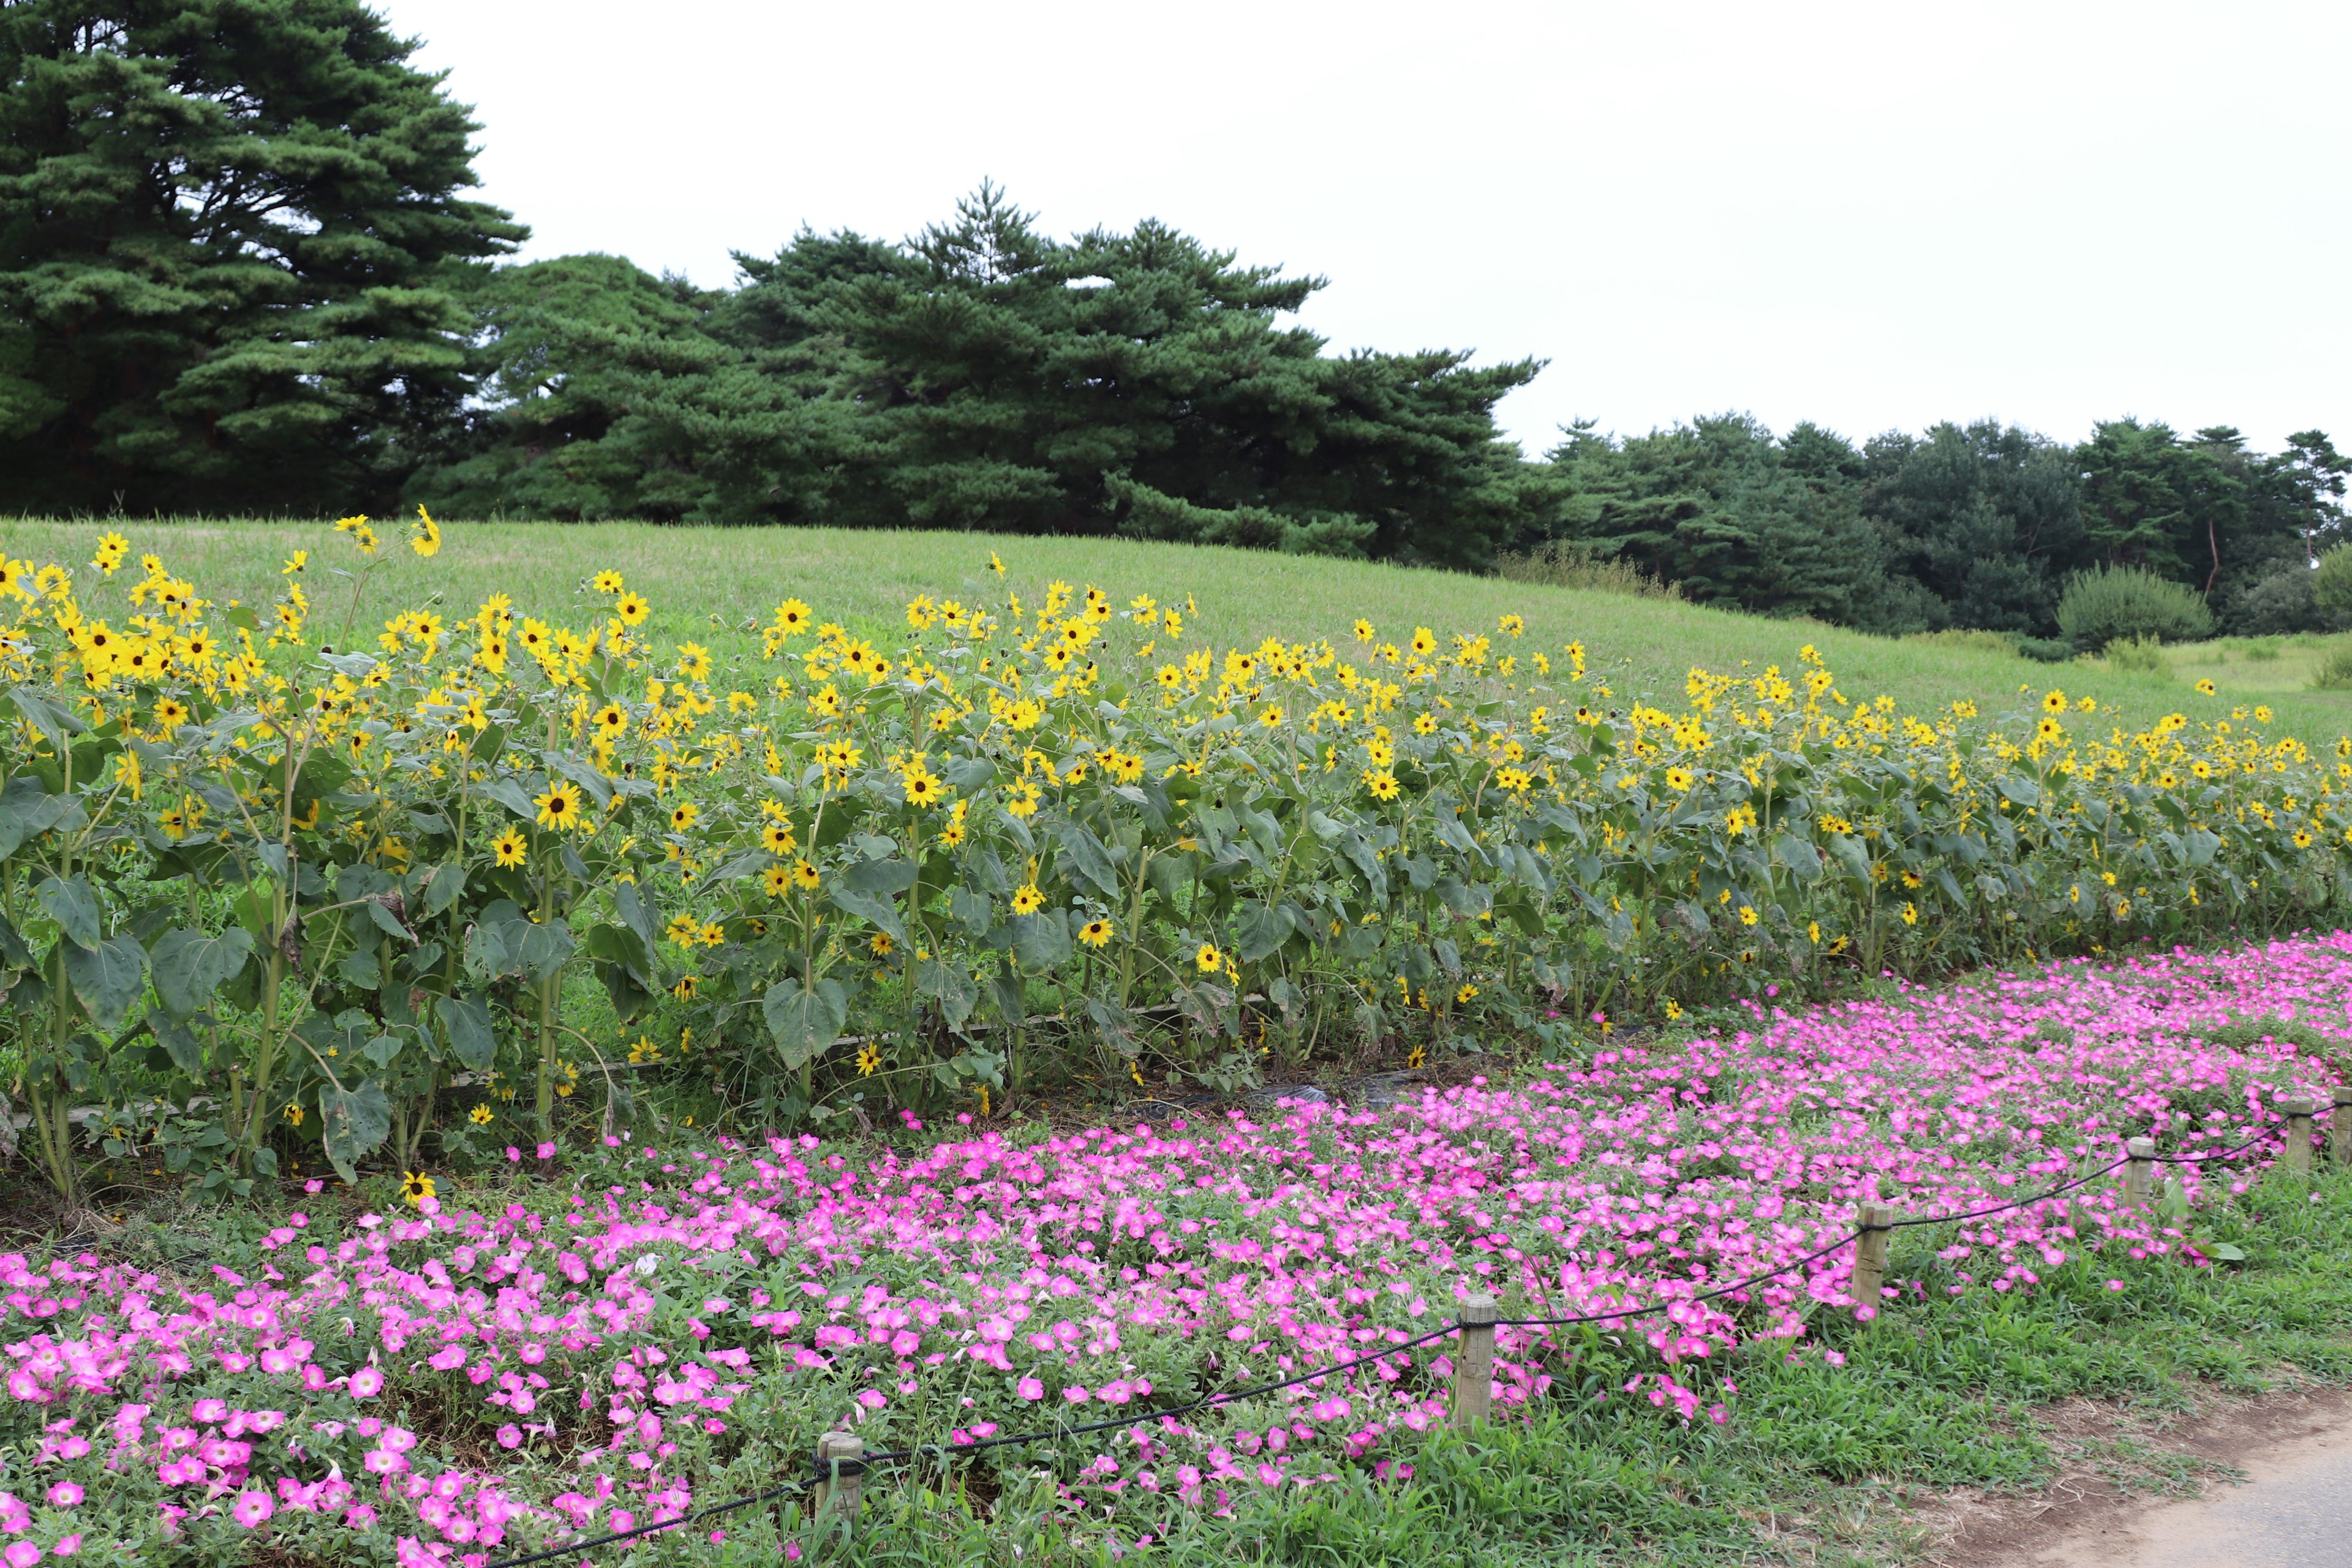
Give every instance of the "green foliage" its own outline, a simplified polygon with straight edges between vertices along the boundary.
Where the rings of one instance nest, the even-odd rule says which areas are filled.
[[[2326,655],[2313,674],[2311,683],[2313,689],[2328,691],[2352,690],[2352,647],[2339,646]]]
[[[2116,639],[2106,646],[2104,656],[2109,665],[2115,669],[2163,677],[2170,674],[2170,666],[2160,639],[2153,636],[2140,636]]]
[[[1851,448],[1813,426],[1801,426],[1782,444],[1746,416],[1725,416],[1622,440],[1599,436],[1580,423],[1551,455],[1551,471],[1538,493],[1559,537],[1580,542],[1597,558],[1622,558],[1654,580],[1675,584],[1685,597],[1769,614],[1809,616],[1868,626],[1884,588],[1884,544],[1875,527],[1861,516],[1847,472],[1855,463]]]
[[[1927,647],[1937,648],[1963,648],[1988,654],[2012,656],[2019,652],[2021,639],[2012,635],[1987,630],[1953,627],[1933,632],[1912,633],[1905,640]]]
[[[1276,320],[1298,310],[1321,279],[1282,278],[1150,220],[1126,235],[1098,229],[1064,242],[1040,236],[996,188],[984,186],[948,222],[896,247],[851,234],[802,235],[774,258],[740,258],[744,285],[732,294],[702,293],[604,257],[573,257],[510,270],[478,296],[495,401],[483,451],[419,482],[423,499],[460,510],[583,518],[623,515],[1102,534],[1477,566],[1523,525],[1522,464],[1496,437],[1494,404],[1536,373],[1533,362],[1472,370],[1462,353],[1325,355],[1323,340]]]
[[[2058,644],[2061,590],[2071,575],[2102,564],[2138,565],[2208,596],[2233,630],[2315,630],[2347,614],[2317,606],[2299,569],[2309,549],[2340,531],[2347,463],[2321,431],[2298,432],[2277,455],[2250,452],[2236,430],[2218,426],[2184,438],[2166,426],[2112,422],[2073,448],[1993,420],[1878,436],[1859,450],[1820,427],[1801,424],[1778,439],[1749,417],[1727,415],[1622,440],[1575,428],[1531,491],[1544,530],[1679,582],[1691,598],[1769,613],[1801,613],[1890,634],[1958,627]],[[2069,656],[2053,645],[2033,650],[2045,660]]]
[[[2336,545],[2320,557],[2316,568],[2309,573],[2312,600],[2320,609],[2339,615],[2352,613],[2352,545]]]
[[[453,422],[468,394],[464,297],[478,266],[527,236],[503,211],[457,195],[474,182],[467,138],[478,127],[442,91],[440,78],[405,63],[412,46],[357,0],[29,0],[0,10],[0,458],[17,497],[56,509],[334,508],[384,503]]]
[[[1580,541],[1553,539],[1539,543],[1527,552],[1507,552],[1497,558],[1497,574],[1509,581],[1639,598],[1675,599],[1681,597],[1678,586],[1646,574],[1635,562],[1621,557],[1603,557],[1595,546]]]
[[[2213,618],[2199,592],[2140,566],[2102,566],[2077,574],[2069,583],[2057,611],[2057,620],[2070,640],[2095,652],[2117,642],[2148,638],[2158,643],[2193,641],[2210,634]]]

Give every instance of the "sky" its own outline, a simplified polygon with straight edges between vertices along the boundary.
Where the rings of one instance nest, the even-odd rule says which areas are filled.
[[[1850,437],[1991,416],[2071,440],[2107,417],[2237,426],[2262,448],[2314,426],[2352,441],[2352,318],[2339,305],[2352,222],[2345,199],[2352,100],[2342,81],[2352,10],[2341,5],[2017,5],[1420,4],[851,4],[467,0],[377,0],[480,121],[482,193],[533,226],[528,258],[600,249],[714,287],[732,281],[730,251],[774,252],[803,226],[899,238],[950,215],[958,197],[992,178],[1053,234],[1159,218],[1253,263],[1330,279],[1300,315],[1333,349],[1470,349],[1481,364],[1533,356],[1549,363],[1497,416],[1532,457],[1573,419],[1633,434],[1702,414],[1744,409],[1778,431],[1807,417]]]

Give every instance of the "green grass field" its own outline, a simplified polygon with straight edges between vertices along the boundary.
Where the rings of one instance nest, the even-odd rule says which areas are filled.
[[[267,600],[276,593],[281,562],[306,548],[319,636],[370,637],[385,615],[439,596],[442,608],[466,615],[491,592],[508,592],[523,612],[584,622],[589,574],[610,566],[652,600],[656,637],[700,640],[719,656],[757,652],[757,629],[787,595],[878,641],[899,635],[908,598],[993,592],[990,552],[1003,555],[1013,588],[1032,595],[1055,578],[1102,586],[1122,604],[1136,594],[1199,604],[1184,639],[1253,644],[1267,635],[1345,641],[1359,615],[1392,637],[1424,624],[1440,632],[1490,630],[1507,611],[1527,616],[1528,649],[1578,640],[1621,696],[1644,695],[1676,709],[1688,668],[1790,667],[1806,641],[1821,648],[1848,698],[1891,694],[1905,711],[1920,712],[1958,697],[1988,700],[2055,686],[2117,710],[2127,726],[2177,709],[2197,717],[2221,717],[2237,702],[2272,705],[2278,727],[2318,747],[2352,730],[2352,695],[2305,689],[2326,645],[2304,638],[2264,659],[2251,650],[2277,641],[2235,639],[2173,652],[2169,675],[2117,671],[2096,660],[2051,667],[1958,642],[1872,637],[1810,622],[1779,622],[1689,605],[1385,565],[1163,543],[947,532],[446,522],[446,548],[431,562],[416,559],[385,530],[386,553],[355,614],[345,571],[360,560],[351,543],[322,524],[168,520],[121,525],[136,552],[154,551],[214,599]],[[19,559],[87,563],[100,524],[19,519],[0,522],[0,548]],[[2213,699],[2193,690],[2200,676],[2217,681]]]

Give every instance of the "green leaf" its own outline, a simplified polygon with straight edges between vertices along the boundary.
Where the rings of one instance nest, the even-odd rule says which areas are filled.
[[[160,1012],[150,1012],[146,1020],[150,1030],[167,1054],[174,1066],[190,1078],[201,1081],[205,1075],[203,1046],[184,1025],[174,1022]]]
[[[545,752],[544,759],[551,772],[557,773],[579,784],[587,792],[600,810],[609,806],[613,793],[612,782],[602,775],[592,766],[565,752]]]
[[[914,971],[918,994],[938,999],[950,1028],[961,1028],[979,1003],[979,986],[969,972],[961,965],[934,957],[918,959]]]
[[[1014,953],[1020,964],[1032,971],[1049,971],[1069,962],[1073,947],[1064,915],[1056,910],[1039,913],[1014,916],[1008,923],[1014,935]]]
[[[517,783],[510,779],[492,779],[475,787],[485,796],[502,805],[527,823],[535,822],[537,815],[530,797]]]
[[[363,900],[362,906],[376,927],[386,934],[406,943],[414,944],[416,939],[384,903],[373,897]]]
[[[1236,947],[1243,962],[1258,962],[1277,951],[1292,933],[1292,921],[1286,909],[1253,902],[1241,905],[1235,912]]]
[[[79,875],[68,881],[50,875],[34,890],[37,902],[56,921],[70,942],[86,949],[97,947],[100,937],[100,908],[86,879]]]
[[[443,1002],[438,1010],[452,1049],[460,1063],[471,1071],[487,1071],[495,1060],[497,1043],[485,997],[451,995]]]
[[[383,1142],[391,1131],[391,1104],[381,1084],[369,1079],[349,1091],[330,1081],[319,1092],[325,1152],[347,1183],[357,1181],[356,1163]]]
[[[845,878],[844,883],[835,887],[831,893],[832,902],[844,911],[866,921],[902,943],[906,939],[906,931],[895,905],[887,896],[858,891],[847,886]]]
[[[63,948],[65,967],[76,996],[80,999],[93,1025],[108,1035],[116,1031],[144,988],[146,953],[129,935],[120,935],[90,948],[68,942]]]
[[[462,893],[467,879],[464,866],[453,863],[435,867],[425,888],[424,908],[426,919],[445,913]]]
[[[902,892],[912,887],[917,879],[917,869],[911,863],[902,858],[866,859],[851,865],[840,876],[839,884],[859,893],[887,895]]]
[[[255,946],[251,933],[240,925],[230,925],[216,934],[193,929],[179,929],[166,932],[152,950],[152,972],[157,993],[173,1019],[184,1019],[206,1006],[216,991],[242,970]]]
[[[1871,881],[1870,862],[1866,849],[1858,839],[1843,834],[1833,834],[1829,837],[1828,845],[1831,855],[1854,881],[1866,885]]]
[[[28,773],[12,776],[0,793],[0,860],[13,855],[24,843],[54,826],[68,807],[68,796],[47,794],[40,780]]]
[[[575,949],[574,940],[565,921],[556,919],[544,924],[524,923],[520,944],[515,949],[517,960],[524,971],[541,983],[552,978],[572,957]]]
[[[1117,899],[1122,891],[1114,866],[1106,848],[1091,831],[1079,823],[1063,818],[1053,825],[1053,831],[1079,875],[1107,896]]]
[[[763,1016],[787,1070],[797,1070],[838,1039],[847,1021],[847,996],[838,981],[820,979],[814,988],[803,988],[797,979],[787,977],[770,989],[762,1003]]]
[[[11,690],[10,697],[20,714],[55,747],[62,749],[70,736],[85,732],[86,727],[72,710],[69,703],[60,699],[41,696],[21,687]]]
[[[337,973],[350,984],[363,990],[377,990],[382,985],[382,973],[375,953],[371,950],[362,949],[344,955],[336,965]]]
[[[625,925],[640,938],[647,953],[651,954],[658,949],[660,924],[658,911],[646,900],[635,882],[619,882],[613,889],[614,907]]]

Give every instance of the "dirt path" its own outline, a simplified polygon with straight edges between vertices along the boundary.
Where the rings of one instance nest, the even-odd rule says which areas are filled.
[[[2174,1422],[2127,1418],[2110,1406],[2082,1403],[2053,1412],[2053,1436],[2069,1458],[2053,1486],[2032,1500],[1969,1496],[1950,1500],[1948,1544],[1928,1559],[1942,1568],[2352,1568],[2352,1390],[2303,1389],[2245,1401],[2210,1402],[2193,1418]],[[2202,1481],[2198,1496],[2169,1499],[2151,1493]]]

